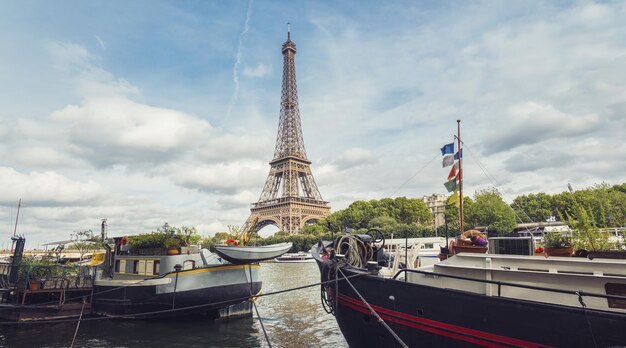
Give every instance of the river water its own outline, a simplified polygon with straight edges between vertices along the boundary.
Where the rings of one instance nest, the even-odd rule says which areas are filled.
[[[164,320],[101,320],[81,322],[74,347],[268,347],[260,322],[255,314],[251,317],[219,321],[170,319]],[[334,317],[323,310],[320,301],[320,286],[258,298],[257,305],[261,318],[273,347],[348,347],[337,325]],[[20,324],[8,326],[0,326],[0,347],[70,347],[77,323],[46,324]],[[319,282],[320,278],[316,263],[261,263],[260,276],[263,282],[263,293],[271,292]]]

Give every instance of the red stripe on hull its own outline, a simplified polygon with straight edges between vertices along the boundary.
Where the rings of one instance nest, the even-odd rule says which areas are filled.
[[[382,307],[369,304],[383,319],[384,319],[421,330],[456,339],[487,347],[508,347],[512,346],[523,347],[543,348],[548,346],[526,341],[467,328],[433,320],[414,316],[404,313],[395,311]],[[339,293],[339,299],[342,304],[357,311],[367,314],[372,315],[371,311],[366,306],[363,302]]]

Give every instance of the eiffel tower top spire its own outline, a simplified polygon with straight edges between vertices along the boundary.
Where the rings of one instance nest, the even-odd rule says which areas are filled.
[[[295,43],[291,41],[290,30],[290,25],[288,22],[288,32],[287,40],[282,46],[283,62],[284,60],[283,69],[281,106],[276,146],[273,161],[283,158],[289,157],[293,157],[307,161],[307,159],[301,127],[296,79],[295,61],[296,47]]]

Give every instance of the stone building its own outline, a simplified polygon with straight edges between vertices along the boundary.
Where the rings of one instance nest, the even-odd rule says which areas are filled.
[[[444,225],[445,221],[444,220],[444,214],[447,198],[447,196],[443,194],[433,194],[429,196],[423,196],[423,200],[431,211],[433,215],[434,219],[434,227],[436,228]]]

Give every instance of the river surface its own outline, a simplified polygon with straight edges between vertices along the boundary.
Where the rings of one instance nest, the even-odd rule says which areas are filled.
[[[260,322],[255,314],[251,317],[219,321],[170,319],[166,320],[112,320],[82,321],[73,347],[268,347]],[[348,347],[337,325],[334,317],[323,310],[320,301],[320,286],[275,295],[265,296],[257,299],[257,306],[264,326],[273,347]],[[76,328],[76,323],[18,324],[10,326],[0,326],[0,347],[70,347]],[[319,282],[320,278],[316,263],[261,263],[260,276],[263,282],[263,293],[287,289]]]

